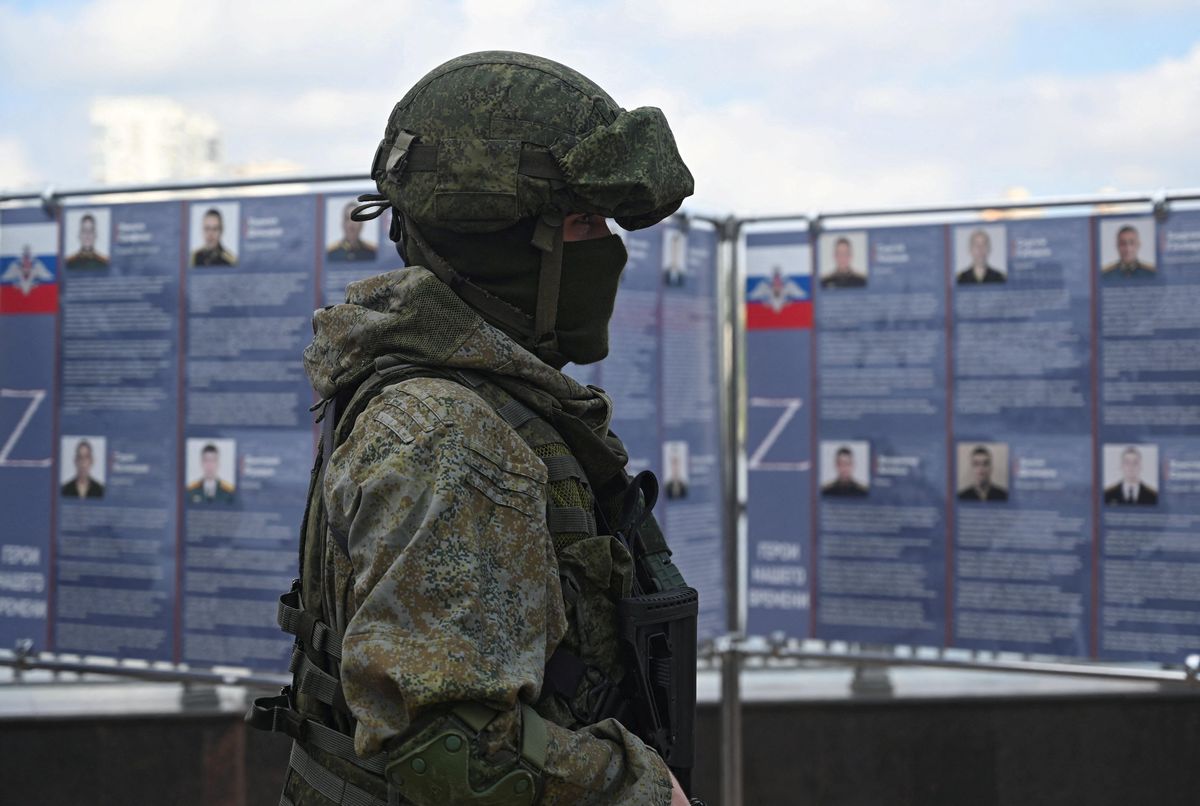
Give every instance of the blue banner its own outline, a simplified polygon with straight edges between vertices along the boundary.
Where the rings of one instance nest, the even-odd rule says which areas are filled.
[[[1200,216],[1200,212],[1175,212],[1162,222],[1149,216],[1103,217],[1094,223],[1098,326],[1099,430],[1095,476],[1101,543],[1099,654],[1109,658],[1177,662],[1200,649]]]
[[[296,575],[298,526],[305,504],[315,435],[309,410],[313,397],[299,358],[311,335],[310,321],[318,290],[315,283],[317,199],[313,195],[190,203],[187,210],[188,229],[185,416],[182,446],[182,660],[189,663],[279,668],[285,665],[292,641],[275,626],[276,599]]]
[[[745,245],[746,409],[747,528],[745,602],[749,631],[756,633],[782,632],[799,638],[810,634],[813,525],[814,446],[812,433],[815,411],[812,400],[812,256],[807,231],[748,234]]]
[[[58,223],[40,209],[0,210],[0,352],[0,509],[5,515],[0,551],[0,645],[10,649],[19,641],[29,641],[39,649],[46,645],[51,582],[53,501],[55,492],[54,423],[58,265]]]
[[[178,420],[181,224],[180,203],[67,208],[64,213],[60,344],[61,348],[55,579],[55,650],[169,661],[175,659]]]
[[[967,225],[950,228],[954,309],[954,424],[953,431],[954,569],[953,644],[975,648],[1080,656],[1090,654],[1093,536],[1091,470],[1093,453],[1090,242],[1088,219],[1066,218]]]
[[[818,290],[816,296],[816,376],[818,400],[816,625],[818,637],[878,643],[935,644],[943,642],[945,590],[946,332],[943,228],[925,227],[822,232],[817,243]]]

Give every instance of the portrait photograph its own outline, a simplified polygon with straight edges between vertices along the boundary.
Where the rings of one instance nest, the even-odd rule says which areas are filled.
[[[185,501],[190,504],[230,504],[236,500],[237,477],[237,445],[235,439],[201,438],[187,438],[185,446],[186,461],[185,468]]]
[[[217,202],[198,201],[191,203],[189,217],[189,265],[196,268],[211,267],[229,267],[237,265],[240,245],[240,203],[235,201]]]
[[[956,485],[958,501],[993,502],[1007,501],[1009,497],[1009,447],[1006,442],[957,442],[957,462]]]
[[[1159,449],[1157,444],[1137,443],[1105,443],[1102,447],[1102,475],[1103,501],[1106,506],[1135,505],[1152,506],[1158,503],[1159,489]]]
[[[669,287],[679,287],[685,285],[687,278],[687,232],[668,224],[663,230],[662,253],[662,272],[665,284]]]
[[[953,228],[953,249],[956,285],[963,286],[1005,283],[1008,276],[1006,228],[1004,224],[971,224]]]
[[[327,196],[324,205],[324,248],[326,261],[334,263],[375,262],[381,242],[381,225],[385,216],[366,221],[356,221],[351,218],[351,211],[360,204],[355,195],[342,196]],[[386,245],[392,247],[390,241]]]
[[[687,497],[690,484],[689,469],[689,447],[687,441],[664,441],[663,446],[663,456],[664,478],[662,487],[667,499],[672,500],[682,499]]]
[[[1137,216],[1100,219],[1098,229],[1099,270],[1104,281],[1139,280],[1154,279],[1157,275],[1156,242],[1156,225],[1153,216]]]
[[[868,494],[870,486],[870,445],[869,441],[853,440],[821,440],[819,451],[819,476],[820,494],[824,497],[863,497]]]
[[[102,436],[66,435],[60,438],[59,477],[60,493],[63,498],[97,499],[104,497],[106,485],[106,438]]]
[[[66,268],[73,270],[102,269],[108,267],[110,262],[111,212],[108,207],[90,208],[66,209],[62,234]]]
[[[823,289],[863,287],[867,285],[869,269],[868,234],[864,229],[856,231],[829,231],[821,233],[818,239],[818,264],[820,285]]]

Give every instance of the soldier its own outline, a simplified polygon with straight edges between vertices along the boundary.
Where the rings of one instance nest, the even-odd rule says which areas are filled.
[[[821,283],[821,288],[848,288],[865,286],[867,281],[865,275],[855,270],[852,266],[852,246],[850,240],[845,237],[839,237],[836,241],[834,247],[834,270],[823,277]]]
[[[861,497],[867,495],[868,489],[854,478],[854,458],[852,450],[847,446],[840,446],[835,454],[836,477],[821,488],[821,495],[829,497]]]
[[[62,486],[60,492],[63,497],[76,498],[102,498],[104,494],[104,486],[90,475],[94,460],[92,444],[87,439],[82,439],[76,444],[74,456],[75,476]]]
[[[1007,501],[1008,497],[1006,489],[993,483],[992,479],[993,469],[993,461],[992,452],[985,446],[980,445],[973,450],[970,457],[973,478],[973,483],[959,491],[957,498],[961,501],[979,501],[988,502]]]
[[[1117,247],[1119,259],[1102,268],[1102,276],[1105,280],[1118,279],[1148,279],[1156,276],[1156,271],[1153,265],[1141,261],[1138,257],[1140,246],[1140,236],[1137,228],[1131,225],[1126,225],[1119,229],[1117,235]]]
[[[957,276],[957,285],[966,285],[990,283],[1004,283],[1006,279],[1005,274],[988,264],[991,247],[990,235],[982,229],[977,229],[969,236],[969,249],[972,261],[971,265],[962,270]]]
[[[363,223],[352,218],[351,214],[356,206],[355,202],[351,201],[344,206],[342,216],[342,228],[343,236],[341,240],[327,249],[326,257],[328,261],[337,262],[372,261],[376,259],[376,247],[372,244],[361,239]]]
[[[202,221],[202,230],[204,245],[199,249],[193,252],[191,263],[195,267],[218,266],[236,266],[235,256],[222,245],[221,240],[223,232],[223,218],[221,212],[215,208],[211,208],[204,213]]]
[[[1142,481],[1142,454],[1136,446],[1127,446],[1121,454],[1122,481],[1105,489],[1103,498],[1105,505],[1156,505],[1158,501],[1157,491]]]
[[[201,455],[202,477],[188,486],[186,490],[187,501],[194,504],[230,504],[234,502],[234,485],[218,477],[219,467],[219,450],[215,444],[209,443],[202,448]]]
[[[621,652],[617,603],[640,589],[687,592],[648,507],[657,495],[646,473],[628,481],[625,449],[608,428],[613,403],[601,390],[581,385],[559,370],[568,362],[595,363],[608,353],[608,326],[627,252],[606,217],[631,230],[650,226],[675,212],[694,186],[661,110],[622,110],[597,84],[561,64],[520,53],[488,52],[462,56],[429,72],[393,109],[372,168],[380,193],[366,196],[354,216],[365,219],[393,207],[391,235],[408,267],[350,284],[345,302],[314,314],[315,337],[304,355],[307,373],[324,405],[320,415],[324,432],[303,532],[299,586],[281,599],[281,624],[297,637],[293,684],[285,695],[256,702],[247,719],[295,738],[283,803],[296,804],[686,804],[686,797],[663,758],[632,729],[646,716],[632,682],[642,679]],[[675,689],[695,679],[694,659]],[[690,756],[690,728],[676,738]]]
[[[96,222],[94,216],[90,213],[86,213],[81,217],[78,237],[80,249],[66,259],[66,266],[71,269],[93,269],[106,268],[109,264],[109,259],[95,250],[96,234]]]

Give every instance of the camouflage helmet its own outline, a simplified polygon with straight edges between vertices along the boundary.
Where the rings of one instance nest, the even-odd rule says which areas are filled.
[[[591,213],[613,218],[625,229],[647,228],[674,213],[693,190],[693,178],[679,154],[663,112],[653,107],[623,110],[599,86],[576,71],[548,59],[516,52],[492,51],[464,55],[439,66],[422,78],[393,108],[373,162],[372,175],[380,193],[370,199],[394,208],[392,238],[416,243],[434,273],[474,307],[505,322],[509,330],[528,334],[528,342],[544,359],[556,354],[554,329],[561,265],[563,217],[569,213]],[[462,233],[496,233],[529,219],[538,219],[531,244],[542,253],[536,313],[527,320],[477,287],[434,253],[422,235],[423,227]]]

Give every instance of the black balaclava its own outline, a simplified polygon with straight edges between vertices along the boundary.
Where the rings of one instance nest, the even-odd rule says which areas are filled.
[[[570,362],[584,364],[599,361],[608,355],[608,325],[612,315],[620,276],[627,260],[627,253],[620,237],[615,234],[598,238],[564,243],[556,327],[559,353]],[[525,219],[513,227],[495,233],[467,234],[427,227],[421,230],[430,247],[457,271],[472,283],[530,317],[535,314],[541,254],[531,243],[537,219]],[[530,332],[519,333],[483,311],[478,311],[485,319],[528,349],[533,349]],[[404,250],[406,261],[413,265],[423,265],[425,257],[412,239],[406,239]]]

